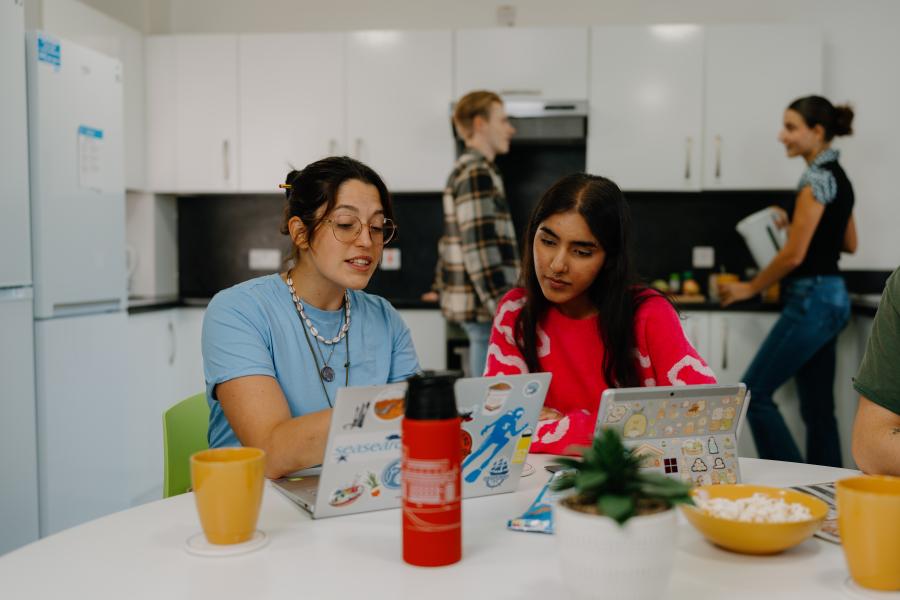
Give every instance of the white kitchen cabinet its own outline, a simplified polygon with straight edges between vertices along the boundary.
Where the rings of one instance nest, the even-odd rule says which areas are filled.
[[[661,25],[657,26],[626,26],[594,27],[591,32],[590,124],[587,148],[588,172],[610,177],[624,190],[680,191],[701,189],[703,97],[703,28],[695,25]]]
[[[451,131],[450,108],[452,97],[452,41],[450,31],[362,31],[347,34],[347,127],[348,153],[375,169],[385,181],[391,191],[441,191],[454,161],[454,145]]]
[[[751,26],[715,26],[706,28],[704,114],[704,187],[708,189],[782,189],[795,187],[804,166],[800,160],[788,160],[777,138],[785,108],[796,98],[821,92],[823,85],[823,40],[821,32],[813,27],[786,25],[755,25]]]
[[[446,354],[447,346],[446,322],[439,309],[404,309],[399,311],[401,317],[409,328],[421,368],[425,370],[447,370],[447,358]]]
[[[128,315],[128,364],[127,427],[132,459],[132,477],[129,492],[129,504],[133,506],[157,499],[162,497],[163,455],[162,432],[162,415],[166,408],[178,400],[175,393],[175,362],[176,354],[175,309]]]
[[[175,363],[176,369],[175,392],[175,402],[204,391],[205,383],[202,360],[201,341],[202,324],[206,309],[201,307],[183,307],[175,310],[175,327],[176,337],[175,344],[176,354]]]
[[[769,332],[779,317],[779,313],[768,312],[696,311],[682,311],[682,324],[688,338],[714,371],[719,383],[727,384],[742,382],[743,376]],[[852,429],[858,395],[852,388],[852,379],[855,375],[861,359],[860,341],[864,338],[866,329],[871,327],[871,318],[854,316],[838,337],[836,369],[834,381],[835,413],[838,424],[844,467],[855,467],[851,452]],[[806,436],[804,423],[800,414],[799,401],[794,380],[790,380],[775,392],[775,400],[799,448],[804,452]],[[739,446],[740,456],[757,457],[749,424],[745,423]]]
[[[127,362],[128,392],[126,397],[127,415],[124,426],[128,433],[130,459],[132,468],[129,482],[128,501],[131,506],[162,498],[163,460],[162,418],[165,411],[180,400],[204,391],[204,384],[200,346],[200,328],[205,308],[174,308],[129,315],[128,320],[128,343]]]
[[[299,169],[320,157],[348,153],[345,135],[345,35],[341,33],[243,34],[239,39],[240,135],[240,189],[249,192],[274,192],[291,169]]]
[[[703,311],[689,311],[681,310],[680,317],[683,330],[687,338],[704,361],[710,362],[710,313]]]
[[[455,98],[474,90],[484,89],[494,91],[506,96],[528,96],[560,100],[582,100],[588,97],[588,28],[582,27],[533,28],[507,28],[464,29],[456,31]]]
[[[708,360],[720,383],[734,383],[743,382],[743,376],[778,317],[780,313],[758,312],[723,312],[710,312],[710,352]],[[776,391],[774,398],[781,411],[788,428],[801,449],[805,446],[805,426],[800,415],[799,404],[795,385],[792,379]],[[745,424],[739,446],[740,456],[757,457],[749,424]]]
[[[238,190],[238,134],[237,35],[175,35],[148,37],[146,43],[148,138],[148,178],[153,191],[171,191],[184,193],[234,191]]]

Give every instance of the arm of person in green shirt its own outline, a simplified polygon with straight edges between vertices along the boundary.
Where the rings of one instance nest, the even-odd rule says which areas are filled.
[[[900,416],[861,395],[855,419],[852,438],[852,450],[854,459],[860,469],[866,473],[900,476]]]
[[[861,395],[853,430],[852,448],[854,459],[861,470],[868,473],[900,475],[900,370],[898,366],[900,362],[900,268],[888,279],[872,326],[872,330],[859,371],[853,381],[854,388]]]

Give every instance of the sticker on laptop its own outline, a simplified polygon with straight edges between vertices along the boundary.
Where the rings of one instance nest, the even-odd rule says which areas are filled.
[[[512,391],[512,386],[508,383],[504,381],[500,381],[490,385],[483,405],[482,413],[485,415],[491,415],[498,414],[503,408]]]
[[[402,387],[392,387],[381,392],[375,397],[373,411],[376,417],[384,421],[392,421],[402,416],[405,410],[405,393]]]
[[[401,483],[401,459],[396,459],[387,465],[384,469],[381,476],[381,484],[388,489],[400,489]]]
[[[367,462],[386,457],[392,458],[400,454],[401,448],[401,436],[397,433],[375,432],[352,434],[343,434],[336,441],[332,450],[334,461],[340,463],[354,463]]]
[[[360,429],[363,427],[370,404],[368,401],[354,407],[354,415],[351,421],[343,425],[343,429],[347,430],[356,429]]]
[[[536,380],[528,381],[523,388],[523,395],[526,397],[531,397],[535,395],[540,392],[542,386],[540,382]]]
[[[484,427],[481,432],[483,437],[478,447],[462,462],[462,468],[465,473],[464,479],[470,483],[474,482],[503,449],[508,445],[511,440],[524,432],[527,427],[527,422],[520,424],[525,412],[523,408],[518,407],[513,410],[508,411]],[[477,466],[473,468],[473,464],[479,460],[484,455],[488,456]]]
[[[501,457],[495,461],[484,480],[488,488],[495,488],[500,486],[509,477],[509,465],[506,459]]]
[[[346,506],[354,502],[363,494],[365,490],[364,486],[354,482],[354,484],[335,490],[332,494],[329,500],[329,504],[334,507],[341,507]]]
[[[375,473],[369,472],[366,478],[365,482],[369,489],[369,493],[371,497],[376,497],[380,496],[381,492],[381,485]]]

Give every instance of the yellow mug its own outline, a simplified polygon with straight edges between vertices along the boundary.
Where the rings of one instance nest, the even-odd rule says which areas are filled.
[[[836,486],[837,506],[840,535],[850,574],[860,586],[877,590],[900,590],[900,477],[880,476],[861,476],[837,481]]]
[[[250,540],[255,531],[262,499],[264,479],[265,453],[261,449],[246,447],[209,449],[195,453],[190,459],[192,484],[198,512],[205,537],[212,544],[235,544]]]

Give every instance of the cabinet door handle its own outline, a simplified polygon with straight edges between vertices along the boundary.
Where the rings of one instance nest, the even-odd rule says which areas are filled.
[[[222,141],[223,168],[224,180],[227,181],[230,179],[230,144],[228,139]]]
[[[337,154],[337,143],[336,139],[332,138],[329,141],[329,148],[328,152],[330,156],[333,156]]]
[[[685,152],[686,159],[685,164],[685,169],[684,176],[685,180],[690,180],[691,176],[691,164],[692,150],[693,140],[691,136],[686,137]]]
[[[717,180],[721,178],[721,147],[722,139],[720,135],[716,135],[714,139],[715,147],[715,177]]]
[[[169,354],[168,363],[170,366],[175,364],[177,349],[176,335],[174,325],[172,321],[169,321],[167,324],[170,342],[170,350]]]
[[[722,321],[722,357],[721,366],[722,370],[727,370],[728,366],[728,321],[724,318]]]
[[[542,90],[538,89],[501,89],[499,93],[502,96],[542,96]]]
[[[354,146],[355,150],[354,152],[354,156],[357,160],[361,160],[361,150],[363,142],[362,138],[356,138]]]

